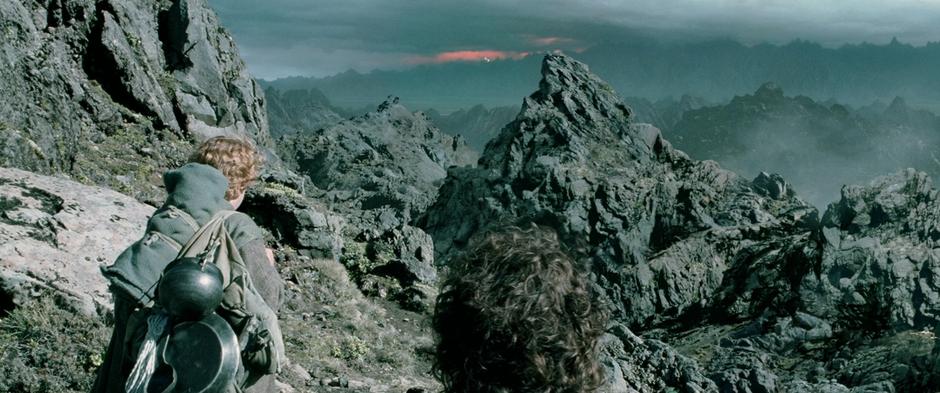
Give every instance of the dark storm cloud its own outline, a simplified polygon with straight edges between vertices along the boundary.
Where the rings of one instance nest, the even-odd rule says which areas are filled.
[[[477,56],[490,58],[493,52],[503,52],[510,57],[533,51],[557,48],[569,50],[583,49],[599,42],[628,40],[639,35],[670,39],[732,38],[746,43],[785,42],[798,38],[813,40],[829,45],[867,41],[881,43],[895,37],[916,44],[940,40],[940,0],[815,0],[663,0],[603,1],[570,0],[466,1],[434,0],[209,0],[225,26],[233,33],[247,62],[257,77],[270,78],[292,75],[328,75],[352,68],[361,71],[379,68],[400,68],[418,63]]]

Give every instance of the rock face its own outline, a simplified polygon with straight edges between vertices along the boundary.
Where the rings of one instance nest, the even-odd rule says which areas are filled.
[[[814,314],[836,320],[851,327],[877,332],[886,329],[911,329],[934,328],[940,321],[940,250],[937,245],[940,240],[940,201],[930,179],[925,173],[906,170],[889,176],[879,177],[865,186],[847,186],[843,188],[841,201],[830,205],[822,220],[825,248],[818,266],[803,281],[800,292],[807,310]]]
[[[602,360],[608,382],[598,391],[605,393],[634,393],[671,391],[686,393],[718,392],[716,385],[704,375],[704,370],[693,360],[678,353],[666,344],[656,340],[639,338],[623,325],[615,325],[601,340],[603,351]]]
[[[748,269],[756,263],[773,267],[767,276],[791,274],[786,256],[803,251],[801,247],[789,245],[807,243],[817,220],[816,210],[799,200],[785,184],[769,194],[765,178],[752,183],[718,167],[714,162],[696,162],[671,147],[652,126],[631,122],[631,111],[608,85],[589,72],[587,66],[562,55],[549,55],[544,59],[539,90],[524,100],[522,112],[486,149],[477,168],[452,168],[436,202],[420,220],[420,225],[434,238],[436,255],[444,263],[464,246],[471,236],[498,222],[532,221],[553,226],[580,258],[589,258],[599,287],[613,306],[616,318],[634,327],[646,326],[692,310],[716,305],[739,318],[761,312],[770,304],[781,309],[793,308],[786,300],[794,295],[787,280],[774,280],[783,296],[771,296],[753,284],[761,279]],[[730,296],[717,296],[722,286],[742,286]],[[726,272],[736,272],[733,278],[724,278]]]
[[[373,112],[330,127],[281,138],[278,142],[282,156],[301,174],[310,179],[311,184],[305,187],[305,192],[331,209],[346,216],[344,262],[365,291],[385,296],[413,298],[406,289],[416,283],[431,284],[436,282],[432,239],[427,234],[411,225],[412,220],[419,215],[432,203],[449,167],[453,165],[471,165],[477,157],[459,137],[447,136],[434,127],[423,114],[410,112],[395,99],[390,99]],[[426,289],[421,291],[424,295],[413,294],[429,300]],[[389,283],[384,277],[393,277],[395,282]]]
[[[165,0],[152,2],[57,0],[46,2],[6,2],[0,5],[0,91],[0,164],[48,173],[65,172],[84,182],[98,183],[146,199],[157,199],[159,180],[153,175],[181,160],[191,140],[223,134],[245,136],[270,147],[262,91],[251,78],[232,41],[204,0]]]
[[[112,263],[121,251],[139,238],[153,209],[126,196],[107,189],[85,186],[66,180],[38,175],[16,169],[0,168],[0,313],[4,313],[15,307],[27,304],[47,291],[82,313],[95,315],[111,308],[112,304],[106,281],[99,271],[99,266]]]

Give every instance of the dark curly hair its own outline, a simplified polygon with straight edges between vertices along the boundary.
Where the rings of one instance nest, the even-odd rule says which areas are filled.
[[[582,269],[561,248],[555,231],[533,226],[528,229],[508,227],[477,238],[461,256],[452,261],[443,281],[433,317],[433,324],[438,340],[433,372],[443,385],[445,393],[525,392],[579,393],[594,391],[603,382],[603,372],[598,360],[598,339],[604,331],[607,314],[596,302]]]

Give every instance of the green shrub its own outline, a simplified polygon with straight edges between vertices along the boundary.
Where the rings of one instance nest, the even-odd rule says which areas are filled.
[[[100,365],[111,331],[102,320],[79,315],[56,304],[49,295],[40,300],[12,310],[7,316],[0,318],[0,392],[46,392],[50,393],[67,392],[88,392],[93,384],[96,369]]]

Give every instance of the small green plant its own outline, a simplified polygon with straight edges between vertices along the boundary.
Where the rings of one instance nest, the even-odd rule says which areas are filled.
[[[346,267],[351,277],[355,281],[359,281],[365,275],[372,271],[378,265],[375,261],[369,258],[367,251],[367,244],[360,242],[350,241],[345,243],[343,253],[341,257],[341,261]]]
[[[334,345],[331,349],[331,355],[336,358],[348,361],[355,361],[362,360],[369,351],[369,350],[365,342],[357,337],[354,336],[345,338],[340,344]]]
[[[176,89],[177,85],[177,79],[170,73],[165,71],[158,74],[157,77],[157,81],[166,95],[175,96]]]

